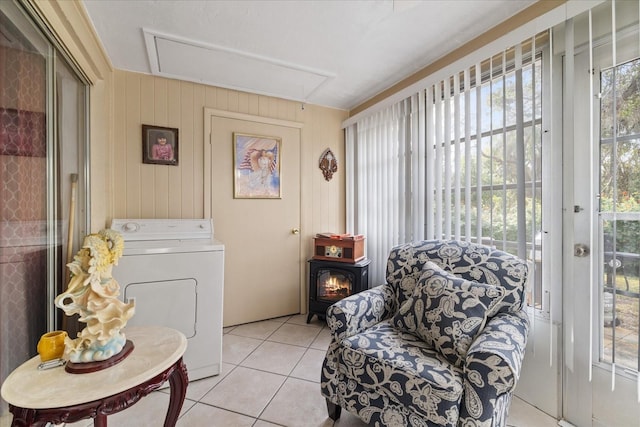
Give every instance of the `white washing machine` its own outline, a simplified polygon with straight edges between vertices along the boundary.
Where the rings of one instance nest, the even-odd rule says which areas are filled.
[[[212,220],[136,219],[113,219],[111,228],[121,233],[125,241],[123,255],[113,270],[113,276],[120,285],[122,300],[135,299],[135,314],[126,325],[163,325],[180,331],[188,338],[184,361],[187,366],[189,381],[217,375],[221,372],[222,356],[222,323],[224,268],[224,245],[215,239]]]

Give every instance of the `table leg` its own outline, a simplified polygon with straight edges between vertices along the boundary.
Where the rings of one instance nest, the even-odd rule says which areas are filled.
[[[94,427],[107,427],[107,416],[103,414],[99,414],[95,417],[94,422]]]
[[[169,406],[165,420],[164,427],[174,427],[176,424],[186,395],[186,391],[188,384],[188,379],[187,370],[182,358],[175,364],[169,377],[170,391],[170,401]]]

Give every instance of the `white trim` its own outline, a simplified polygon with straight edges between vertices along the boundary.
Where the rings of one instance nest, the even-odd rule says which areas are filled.
[[[205,107],[204,110],[205,119],[210,116],[214,116],[255,122],[293,128],[303,128],[305,123],[294,121],[279,119],[236,112],[214,109]]]
[[[407,87],[349,118],[342,123],[343,128],[347,127],[365,117],[413,95],[438,81],[443,80],[452,74],[485,59],[496,52],[500,52],[536,34],[590,9],[599,4],[605,0],[570,0],[564,4],[530,21],[524,25],[485,45],[481,48]]]

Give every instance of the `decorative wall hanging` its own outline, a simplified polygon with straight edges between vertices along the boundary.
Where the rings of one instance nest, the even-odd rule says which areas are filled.
[[[171,165],[178,166],[178,156],[179,152],[178,145],[178,128],[172,128],[162,127],[147,125],[142,125],[142,141],[143,163],[152,164]]]
[[[338,168],[337,159],[329,147],[322,154],[319,163],[319,168],[321,169],[323,174],[326,181],[330,181],[332,179],[333,173],[337,172]]]
[[[234,133],[233,137],[234,151],[234,198],[281,198],[280,171],[280,162],[281,138],[273,137]]]

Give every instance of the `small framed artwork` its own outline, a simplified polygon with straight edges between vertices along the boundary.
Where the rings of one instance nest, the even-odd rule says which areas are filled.
[[[234,161],[234,198],[281,198],[280,172],[281,160],[281,138],[275,137],[254,135],[239,133],[233,133]]]
[[[142,124],[142,154],[143,163],[151,164],[170,165],[177,166],[179,157],[178,134],[178,129],[174,128],[162,127]]]

